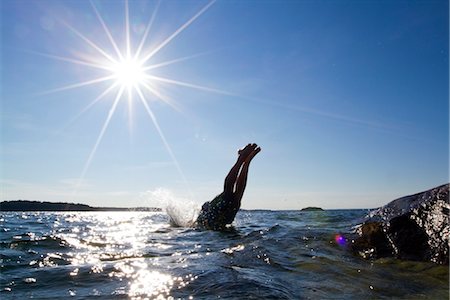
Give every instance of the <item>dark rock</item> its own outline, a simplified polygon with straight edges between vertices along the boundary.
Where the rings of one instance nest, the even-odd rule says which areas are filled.
[[[367,220],[356,229],[358,236],[353,242],[351,248],[357,253],[366,258],[395,257],[408,260],[429,261],[441,264],[449,264],[449,213],[450,209],[449,200],[449,183],[421,193],[397,199],[382,207],[373,211],[367,216]]]
[[[358,252],[362,257],[367,258],[385,257],[391,255],[393,251],[388,239],[384,232],[382,224],[378,222],[368,222],[363,224],[362,224],[359,230],[360,237],[355,240],[352,245],[353,250]]]

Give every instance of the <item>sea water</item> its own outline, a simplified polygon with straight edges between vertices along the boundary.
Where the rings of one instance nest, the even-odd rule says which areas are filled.
[[[391,259],[365,260],[352,254],[347,248],[351,241],[352,229],[367,214],[367,210],[328,210],[311,212],[293,211],[239,211],[232,228],[225,232],[209,231],[171,225],[169,215],[164,212],[2,212],[0,219],[0,247],[1,254],[0,299],[50,298],[101,299],[129,298],[240,299],[449,299],[449,267],[425,262],[402,261]]]

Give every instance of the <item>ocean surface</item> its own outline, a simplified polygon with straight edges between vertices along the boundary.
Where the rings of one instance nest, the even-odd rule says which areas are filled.
[[[226,232],[203,231],[170,225],[168,214],[160,212],[2,212],[0,219],[0,247],[1,254],[0,299],[94,298],[99,299],[155,299],[177,298],[186,299],[396,299],[449,299],[449,267],[423,262],[400,261],[393,259],[365,260],[350,253],[347,248],[351,241],[352,229],[367,214],[367,210],[330,210],[313,212],[291,211],[239,211],[233,228]]]

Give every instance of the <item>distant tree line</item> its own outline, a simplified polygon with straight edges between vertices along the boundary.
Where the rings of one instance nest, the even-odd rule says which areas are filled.
[[[93,207],[85,204],[57,202],[29,201],[31,200],[16,200],[12,201],[4,201],[0,202],[0,211],[162,211],[158,208],[146,207],[128,208],[106,207]]]

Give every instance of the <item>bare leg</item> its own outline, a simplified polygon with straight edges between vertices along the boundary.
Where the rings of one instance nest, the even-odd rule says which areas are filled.
[[[224,186],[224,192],[211,201],[204,204],[196,222],[197,227],[218,230],[225,229],[227,224],[231,224],[233,221],[240,207],[241,200],[246,184],[249,165],[254,156],[261,150],[256,144],[249,144],[237,152],[239,156],[236,162],[231,169],[225,179]]]
[[[224,186],[224,192],[230,194],[234,193],[234,190],[239,171],[241,167],[245,160],[251,152],[256,146],[255,144],[249,144],[241,150],[239,150],[239,156],[236,163],[234,165],[229,172],[225,179]]]
[[[237,179],[236,186],[235,199],[239,204],[240,206],[240,202],[242,198],[246,187],[249,167],[251,160],[262,150],[258,147],[252,151],[245,160],[243,164],[242,168]]]

